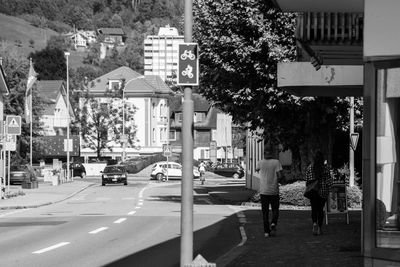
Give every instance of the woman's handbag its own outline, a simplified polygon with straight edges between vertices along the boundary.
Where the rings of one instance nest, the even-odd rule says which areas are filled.
[[[306,183],[306,188],[304,194],[305,197],[309,199],[313,198],[313,197],[318,195],[319,188],[319,184],[318,180],[312,180]]]

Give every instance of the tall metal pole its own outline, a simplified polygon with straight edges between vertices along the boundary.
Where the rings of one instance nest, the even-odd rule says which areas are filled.
[[[71,179],[70,178],[70,143],[69,145],[70,139],[70,110],[69,91],[69,57],[70,53],[69,52],[65,52],[66,59],[67,73],[66,84],[67,82],[67,114],[68,112],[67,119],[67,180]]]
[[[181,192],[182,196],[181,203],[181,252],[180,263],[181,267],[192,262],[193,258],[193,135],[192,131],[194,107],[192,96],[192,87],[189,86],[184,88],[183,112],[182,133],[183,137],[182,144],[182,152],[183,174],[181,186]],[[192,25],[193,21],[192,6],[192,0],[185,0],[185,8],[184,19],[185,25],[184,40],[188,43],[192,42]]]
[[[125,132],[125,87],[127,86],[124,86],[122,93],[123,102],[122,117],[123,122],[122,123],[122,128],[123,144],[122,161],[123,162],[125,162],[125,151],[126,147]]]
[[[354,151],[350,145],[349,156],[349,169],[350,173],[349,182],[349,186],[352,187],[355,185],[355,180],[354,161]],[[351,134],[354,133],[354,97],[350,97],[350,137],[351,139]]]
[[[31,91],[29,99],[30,103],[30,107],[29,105],[30,111],[30,115],[29,113],[30,119],[30,165],[32,168],[33,164],[33,106],[32,104],[33,92]],[[32,88],[31,90],[33,90]]]

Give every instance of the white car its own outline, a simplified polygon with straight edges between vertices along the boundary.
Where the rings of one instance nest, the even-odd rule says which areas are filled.
[[[165,161],[156,163],[155,164],[152,168],[151,177],[153,179],[161,180],[166,179],[168,174],[168,179],[181,179],[182,177],[182,165],[178,163],[174,162],[168,162],[168,163]],[[200,177],[200,173],[197,169],[193,169],[193,174],[194,178],[198,178]]]

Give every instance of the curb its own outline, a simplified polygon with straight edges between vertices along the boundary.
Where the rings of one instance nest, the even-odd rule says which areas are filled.
[[[12,206],[4,207],[0,207],[0,210],[19,209],[37,208],[39,207],[53,204],[58,203],[65,200],[70,198],[84,190],[96,184],[92,183],[91,183],[67,196],[57,200],[46,202],[41,204],[25,205]]]

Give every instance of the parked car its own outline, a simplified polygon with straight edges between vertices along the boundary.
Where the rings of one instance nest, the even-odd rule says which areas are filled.
[[[168,173],[168,179],[181,179],[182,177],[182,165],[178,163],[174,162],[168,162],[168,163],[165,161],[161,162],[156,162],[152,168],[151,177],[153,179],[161,180],[166,179]],[[193,169],[193,174],[194,178],[198,178],[200,177],[200,173],[197,169]]]
[[[13,170],[15,171],[10,171],[10,185],[19,184],[23,184],[21,183],[25,180],[29,180],[30,179],[30,175],[28,171],[26,170]],[[8,177],[6,177],[6,183],[8,183]]]
[[[106,184],[115,183],[122,183],[127,186],[127,178],[128,174],[126,169],[124,166],[118,165],[109,165],[104,168],[105,169],[101,172],[102,174],[102,186],[105,186]]]
[[[85,178],[86,176],[86,170],[84,166],[81,162],[77,162],[75,163],[71,163],[70,166],[70,170],[72,174],[73,177],[78,177]]]
[[[218,164],[214,167],[213,172],[216,174],[227,177],[232,177],[236,179],[241,178],[244,176],[244,170],[239,164],[235,163],[221,163],[219,164]]]

